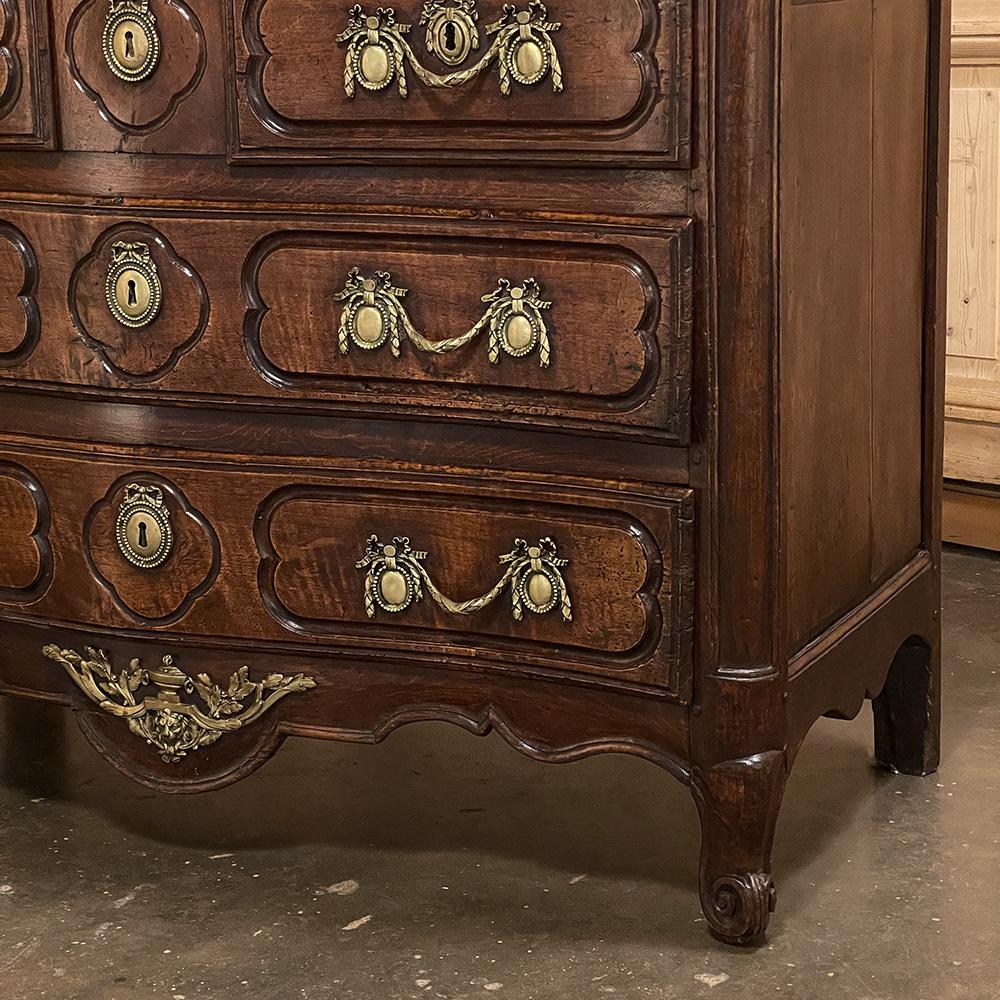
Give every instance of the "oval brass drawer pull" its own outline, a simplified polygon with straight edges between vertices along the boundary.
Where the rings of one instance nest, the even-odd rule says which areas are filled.
[[[565,622],[572,621],[571,598],[561,570],[570,563],[568,559],[558,557],[556,543],[549,537],[530,547],[524,539],[517,539],[511,551],[498,559],[506,568],[496,585],[484,595],[464,601],[454,601],[439,590],[422,564],[429,553],[414,550],[408,538],[395,537],[391,544],[382,544],[376,534],[368,539],[365,556],[357,563],[357,568],[367,570],[365,581],[365,606],[368,617],[374,618],[378,608],[390,613],[400,613],[423,598],[424,588],[437,605],[451,614],[468,615],[476,613],[494,602],[506,591],[510,591],[513,617],[520,622],[525,608],[534,614],[544,615],[558,607]]]
[[[139,82],[149,77],[156,69],[160,53],[160,43],[155,16],[149,8],[148,0],[110,0],[103,36],[103,49],[106,62],[112,73],[125,82]]]
[[[531,0],[525,9],[519,10],[512,4],[505,4],[500,19],[484,29],[493,41],[477,62],[463,70],[439,74],[424,67],[405,38],[412,26],[396,22],[392,8],[380,8],[368,16],[359,4],[351,10],[347,28],[336,39],[348,45],[345,61],[344,83],[347,96],[353,98],[358,84],[367,91],[379,92],[396,81],[400,97],[408,96],[406,63],[426,86],[437,89],[454,89],[477,77],[496,60],[498,66],[500,90],[504,96],[510,95],[513,81],[525,86],[534,86],[551,74],[553,91],[559,94],[563,89],[563,73],[552,35],[561,28],[561,23],[549,21],[546,8],[540,0]],[[479,46],[474,0],[426,0],[420,24],[427,24],[427,48],[448,65],[457,65]]]
[[[162,286],[148,245],[140,242],[132,243],[117,241],[111,246],[111,256],[106,283],[106,298],[109,309],[116,320],[123,325],[133,329],[142,328],[152,323],[159,313],[162,302]]]
[[[352,343],[363,350],[375,350],[388,342],[392,355],[399,358],[402,334],[420,351],[443,354],[458,350],[470,343],[485,329],[489,329],[488,356],[491,363],[498,363],[502,353],[514,358],[526,357],[537,350],[541,367],[548,367],[551,362],[551,343],[542,312],[552,307],[552,301],[542,300],[540,284],[531,277],[514,286],[508,279],[500,279],[495,290],[481,297],[487,308],[483,315],[467,332],[449,339],[431,340],[415,328],[402,302],[409,290],[394,286],[391,274],[379,270],[371,277],[365,277],[357,267],[348,274],[346,285],[334,298],[345,303],[341,313],[338,337],[339,352],[346,356]]]
[[[127,721],[130,730],[156,748],[164,762],[179,762],[188,753],[214,744],[224,733],[236,731],[258,718],[285,696],[316,687],[316,680],[301,674],[292,675],[270,674],[261,681],[251,681],[245,665],[232,675],[225,689],[214,683],[206,673],[191,677],[175,666],[171,655],[164,656],[158,668],[144,669],[138,659],[133,659],[125,669],[116,674],[106,653],[87,646],[82,654],[50,644],[42,648],[44,656],[62,666],[79,689],[103,710]],[[196,694],[204,705],[181,699]],[[139,690],[144,687],[155,689],[144,697]]]

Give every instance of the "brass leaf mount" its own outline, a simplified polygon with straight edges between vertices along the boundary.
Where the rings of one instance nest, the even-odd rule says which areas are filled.
[[[347,46],[344,77],[345,93],[352,99],[359,85],[368,92],[380,92],[395,83],[401,98],[408,97],[407,64],[422,83],[433,89],[456,89],[480,75],[495,62],[498,66],[500,93],[509,97],[514,82],[531,88],[550,76],[555,94],[564,91],[562,68],[552,35],[562,27],[560,22],[549,21],[546,6],[539,0],[532,0],[520,11],[514,4],[505,4],[499,20],[484,29],[492,43],[474,65],[440,74],[424,67],[405,37],[413,26],[396,22],[393,8],[380,8],[368,15],[359,4],[350,11],[347,28],[336,39]],[[473,0],[429,0],[424,5],[420,23],[427,26],[427,45],[430,53],[449,65],[457,65],[479,46],[478,19]]]
[[[545,615],[558,608],[564,622],[572,622],[572,606],[569,591],[562,572],[570,560],[558,556],[556,543],[550,538],[543,538],[535,546],[522,539],[516,539],[512,550],[498,559],[505,569],[495,586],[484,595],[463,601],[454,601],[439,590],[423,565],[429,553],[415,550],[407,537],[394,537],[391,543],[383,544],[375,534],[368,539],[364,557],[355,565],[366,572],[364,591],[365,609],[369,618],[374,618],[379,610],[393,614],[403,612],[423,599],[425,591],[439,607],[450,614],[471,615],[494,603],[504,592],[509,592],[514,620],[522,621],[525,609],[536,615]]]
[[[192,677],[180,670],[169,655],[164,656],[158,668],[144,668],[138,659],[131,660],[127,668],[116,673],[106,653],[90,647],[84,647],[84,654],[49,644],[42,649],[43,655],[61,666],[81,691],[104,711],[127,721],[130,730],[156,749],[166,763],[179,763],[188,753],[213,745],[223,734],[236,731],[256,720],[287,695],[306,691],[316,686],[315,680],[302,674],[288,675],[273,673],[258,681],[250,680],[248,667],[244,666],[232,675],[226,688],[219,687],[205,673]]]
[[[353,345],[363,350],[374,351],[388,343],[392,356],[399,358],[403,336],[419,351],[435,354],[445,354],[460,350],[488,330],[488,359],[493,364],[498,364],[503,354],[518,360],[537,353],[541,368],[550,367],[552,352],[549,331],[543,315],[554,303],[541,298],[541,287],[535,279],[529,277],[516,285],[507,279],[500,279],[496,289],[482,296],[481,300],[487,307],[483,315],[468,331],[452,338],[432,340],[414,326],[403,303],[409,289],[396,286],[390,273],[377,270],[372,277],[364,275],[358,267],[348,273],[345,287],[333,296],[336,301],[343,302],[338,333],[338,348],[341,355],[347,355]]]

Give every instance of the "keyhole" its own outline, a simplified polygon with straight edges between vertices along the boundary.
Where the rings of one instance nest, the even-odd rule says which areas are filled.
[[[444,41],[445,49],[449,52],[455,52],[458,47],[457,30],[454,22],[449,21],[445,23],[444,36]]]
[[[141,549],[148,547],[147,530],[147,525],[145,521],[140,521],[138,528],[138,544]]]
[[[128,289],[127,298],[127,303],[129,306],[133,306],[137,305],[136,286],[135,280],[130,279],[127,284]]]
[[[129,30],[125,32],[125,57],[128,59],[135,59],[134,40],[134,33]]]

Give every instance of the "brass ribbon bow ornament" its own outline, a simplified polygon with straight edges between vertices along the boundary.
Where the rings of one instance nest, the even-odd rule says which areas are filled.
[[[530,547],[524,539],[516,539],[513,550],[498,559],[506,568],[503,576],[489,592],[479,597],[460,602],[452,600],[439,590],[422,564],[428,553],[414,550],[406,537],[395,537],[391,544],[382,544],[376,534],[368,538],[365,556],[355,565],[367,571],[365,582],[365,607],[368,617],[374,618],[378,608],[390,613],[404,612],[410,605],[422,599],[425,587],[433,600],[444,610],[452,614],[467,615],[475,613],[494,602],[510,586],[514,620],[522,620],[525,607],[534,614],[544,615],[559,606],[564,622],[572,622],[572,607],[569,592],[561,571],[569,563],[568,559],[558,557],[555,541],[546,537]]]
[[[539,0],[531,0],[526,9],[520,11],[512,4],[505,4],[500,19],[484,29],[494,40],[478,62],[464,70],[443,74],[434,73],[422,65],[405,37],[412,25],[397,23],[393,8],[378,8],[373,15],[366,15],[360,4],[350,10],[348,26],[337,38],[338,42],[348,44],[344,77],[345,92],[350,99],[355,96],[357,82],[367,91],[376,92],[388,87],[396,78],[400,97],[407,97],[406,63],[410,64],[416,76],[429,87],[437,89],[455,88],[478,76],[496,59],[498,63],[501,95],[510,96],[513,80],[524,86],[533,86],[551,74],[554,93],[561,93],[564,87],[561,64],[551,35],[561,28],[561,23],[549,21],[545,5]],[[421,23],[426,23],[446,5],[440,0],[430,0],[424,7]]]
[[[488,356],[492,364],[498,364],[502,354],[519,359],[538,351],[540,367],[549,368],[552,354],[549,332],[542,313],[552,308],[553,302],[541,298],[541,287],[533,277],[515,286],[507,279],[499,279],[496,289],[482,296],[481,301],[488,306],[483,316],[465,333],[448,339],[430,340],[414,326],[402,302],[409,290],[394,285],[391,273],[376,270],[373,277],[365,277],[357,267],[349,272],[344,288],[332,297],[343,304],[338,331],[338,348],[341,355],[348,354],[351,343],[364,350],[375,350],[388,342],[392,355],[398,358],[401,352],[402,333],[420,351],[442,355],[459,350],[477,338],[484,329],[489,329]]]

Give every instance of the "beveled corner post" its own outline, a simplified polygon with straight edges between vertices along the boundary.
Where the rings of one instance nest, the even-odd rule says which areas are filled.
[[[776,314],[775,253],[777,125],[776,78],[779,62],[779,5],[773,0],[715,4],[714,140],[712,144],[716,225],[713,236],[717,322],[714,335],[720,434],[715,446],[715,545],[726,561],[718,560],[711,605],[717,609],[714,661],[702,664],[691,718],[692,790],[702,821],[700,896],[712,933],[730,944],[758,940],[766,928],[777,897],[770,862],[775,826],[787,775],[783,697],[784,680],[779,652],[780,614],[780,564],[775,360]]]

